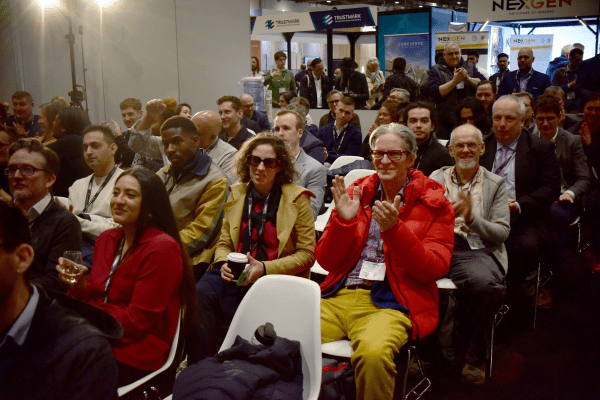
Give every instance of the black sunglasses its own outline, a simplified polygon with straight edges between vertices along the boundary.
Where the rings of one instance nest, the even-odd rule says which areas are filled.
[[[267,158],[263,159],[257,156],[249,155],[247,157],[247,162],[254,167],[258,167],[262,161],[262,163],[264,163],[265,168],[272,169],[276,168],[280,163],[280,160],[278,160],[274,158]]]

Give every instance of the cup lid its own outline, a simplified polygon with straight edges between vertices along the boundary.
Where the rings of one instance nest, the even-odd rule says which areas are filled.
[[[240,263],[246,263],[248,262],[248,258],[247,255],[240,253],[229,253],[229,255],[227,257],[228,261],[230,261]]]

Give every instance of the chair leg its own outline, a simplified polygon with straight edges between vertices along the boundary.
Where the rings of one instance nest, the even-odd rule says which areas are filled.
[[[534,314],[533,329],[535,330],[536,326],[537,314],[538,309],[539,289],[545,285],[549,280],[553,274],[553,271],[548,271],[541,277],[541,263],[539,263],[537,272],[536,281],[536,286],[534,304]]]
[[[494,319],[492,327],[490,345],[490,349],[489,370],[488,377],[491,378],[493,373],[493,359],[495,327],[498,325],[509,310],[509,306],[504,303],[495,315],[494,314]]]
[[[407,356],[406,369],[404,378],[402,398],[404,400],[408,400],[410,396],[414,394],[417,397],[413,398],[416,400],[420,399],[425,392],[429,389],[431,385],[431,381],[425,375],[422,366],[415,344],[408,344],[407,351]],[[422,378],[408,393],[406,393],[408,377],[409,365],[410,365],[411,353],[413,353],[419,369],[419,372]],[[425,386],[422,388],[420,387]]]

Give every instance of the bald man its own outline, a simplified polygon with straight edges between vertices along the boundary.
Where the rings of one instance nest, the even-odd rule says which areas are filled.
[[[543,73],[533,70],[532,65],[535,60],[532,49],[527,47],[522,47],[518,53],[518,70],[506,73],[498,88],[498,95],[501,96],[515,93],[526,92],[530,93],[535,100],[543,94],[547,87],[551,86],[551,81],[549,76]]]
[[[239,98],[242,104],[243,116],[242,120],[242,124],[247,128],[244,124],[244,120],[250,120],[256,122],[260,128],[257,132],[267,131],[271,130],[271,126],[268,119],[267,115],[259,111],[255,110],[255,104],[252,96],[248,94],[244,94]]]
[[[222,129],[222,123],[219,114],[213,111],[200,111],[191,118],[196,127],[200,138],[198,146],[206,151],[213,161],[222,171],[227,177],[229,185],[237,182],[237,177],[233,171],[234,158],[237,151],[234,147],[217,138],[217,136]],[[149,130],[139,132],[133,132],[128,145],[136,152],[146,156],[163,160],[165,166],[170,165],[170,162],[165,154],[161,136],[152,136]],[[153,100],[148,103],[158,104],[160,107],[161,100]]]
[[[218,134],[222,131],[222,123],[219,114],[213,111],[207,110],[196,113],[191,119],[198,131],[199,142],[197,147],[205,149],[212,160],[223,172],[226,175],[230,185],[237,182],[237,176],[234,170],[234,159],[237,152],[236,148],[218,138]]]

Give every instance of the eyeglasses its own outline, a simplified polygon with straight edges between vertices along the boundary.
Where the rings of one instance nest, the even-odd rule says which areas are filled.
[[[327,104],[338,104],[339,102],[339,100],[332,100],[327,102],[329,103]]]
[[[16,174],[17,170],[21,173],[21,175],[25,177],[29,177],[33,175],[35,172],[40,171],[46,171],[45,169],[41,169],[29,166],[19,166],[21,167],[14,166],[10,166],[4,169],[4,171],[5,175],[9,176],[13,176]]]
[[[274,158],[267,158],[263,159],[257,156],[249,155],[247,157],[247,162],[254,167],[258,167],[261,163],[262,162],[267,169],[273,169],[277,167],[280,163],[280,160],[278,160]]]
[[[383,159],[383,158],[386,154],[390,160],[393,161],[400,161],[402,158],[403,154],[411,154],[410,151],[404,150],[395,150],[385,151],[375,150],[371,150],[370,154],[373,160],[378,160]]]
[[[456,151],[464,149],[465,145],[466,146],[468,150],[476,150],[479,146],[480,144],[472,142],[470,143],[458,144],[452,145],[452,148]]]

